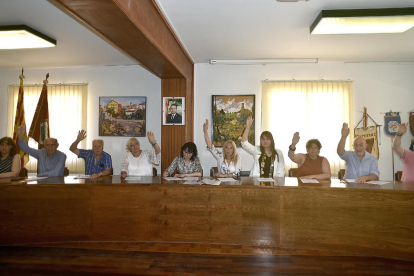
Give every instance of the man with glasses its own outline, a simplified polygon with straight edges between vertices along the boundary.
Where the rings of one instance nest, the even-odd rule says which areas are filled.
[[[57,139],[53,138],[49,138],[45,139],[44,145],[44,149],[36,149],[30,148],[24,140],[24,136],[26,129],[25,125],[23,125],[18,127],[18,144],[21,150],[33,157],[38,159],[38,177],[63,176],[64,174],[64,170],[65,166],[66,156],[63,152],[57,150],[59,145]]]

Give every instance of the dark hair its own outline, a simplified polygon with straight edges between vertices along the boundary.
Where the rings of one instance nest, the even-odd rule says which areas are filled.
[[[184,157],[183,152],[186,150],[192,153],[190,160],[194,161],[198,154],[196,145],[192,142],[186,142],[181,148],[181,157],[185,158]]]
[[[278,163],[279,161],[279,157],[277,152],[275,148],[275,145],[273,137],[270,131],[265,131],[263,132],[262,133],[260,137],[260,141],[263,137],[269,138],[267,139],[271,140],[271,146],[270,146],[272,150],[272,159],[275,160],[276,155],[277,157]],[[263,156],[265,155],[265,151],[264,147],[263,147],[260,142],[260,146],[261,156]]]
[[[306,144],[306,148],[308,152],[309,148],[313,145],[311,144],[315,144],[318,148],[320,150],[322,146],[319,140],[317,139],[313,139],[309,140]]]
[[[178,107],[176,103],[174,103],[170,105],[170,107],[175,106],[177,109]]]
[[[414,151],[414,139],[411,139],[411,144],[409,148],[411,151]]]
[[[10,151],[9,156],[15,156],[17,153],[17,147],[13,139],[9,137],[4,137],[0,139],[0,144],[1,144],[5,142],[7,142],[7,144],[12,146],[11,150]]]

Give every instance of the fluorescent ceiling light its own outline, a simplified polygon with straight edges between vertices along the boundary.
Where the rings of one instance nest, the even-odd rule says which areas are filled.
[[[322,10],[311,26],[310,29],[311,34],[356,34],[379,33],[401,33],[406,31],[414,26],[414,8],[371,9],[339,10]]]
[[[56,47],[56,40],[53,39],[25,25],[12,25],[10,26],[0,26],[0,49],[14,49],[33,48],[37,48]]]
[[[234,65],[257,65],[263,64],[261,65],[267,64],[288,63],[318,63],[318,59],[316,58],[288,58],[284,59],[283,58],[279,59],[256,59],[234,60],[210,60],[210,64],[215,65],[213,64]]]

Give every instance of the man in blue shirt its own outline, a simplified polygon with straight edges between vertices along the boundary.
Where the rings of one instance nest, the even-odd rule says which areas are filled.
[[[25,125],[23,125],[18,127],[18,144],[21,150],[33,157],[38,159],[38,177],[64,176],[64,172],[66,157],[64,153],[57,150],[59,145],[57,139],[53,138],[49,138],[45,139],[44,144],[44,148],[40,149],[34,149],[29,147],[24,139],[24,136],[26,129]]]
[[[355,179],[355,183],[364,183],[368,181],[375,180],[379,180],[379,174],[378,165],[376,157],[366,151],[367,145],[365,139],[361,137],[356,137],[353,144],[354,151],[345,151],[345,144],[347,137],[349,134],[349,129],[348,124],[344,123],[341,132],[341,139],[338,144],[337,151],[340,158],[346,161],[346,170],[344,178],[347,179]]]
[[[79,157],[77,158],[83,158],[85,161],[85,175],[91,175],[91,179],[95,179],[102,176],[110,175],[112,170],[112,163],[111,156],[107,153],[103,151],[104,145],[103,140],[92,140],[92,150],[88,150],[78,149],[77,146],[79,142],[86,138],[86,130],[82,130],[78,132],[77,139],[72,144],[69,149]]]

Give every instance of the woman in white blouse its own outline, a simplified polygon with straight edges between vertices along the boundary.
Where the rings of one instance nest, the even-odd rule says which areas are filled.
[[[229,178],[228,177],[236,178],[236,174],[241,171],[241,159],[237,151],[235,143],[231,140],[227,140],[223,145],[223,152],[216,150],[210,139],[208,132],[208,121],[206,118],[206,123],[203,124],[203,129],[205,141],[207,146],[207,150],[211,152],[213,156],[217,161],[218,172],[215,177]]]
[[[156,141],[153,132],[147,132],[148,139],[151,145],[152,145],[152,149],[148,150],[141,150],[139,142],[136,138],[131,138],[127,141],[126,145],[126,149],[127,153],[124,158],[122,164],[121,173],[121,177],[124,178],[128,175],[149,176],[153,176],[153,164],[157,166],[160,162],[160,148]]]
[[[253,122],[252,116],[249,116],[246,121],[246,127],[243,133],[242,138],[242,148],[252,155],[254,159],[254,163],[250,173],[250,177],[285,177],[285,167],[283,153],[279,149],[275,149],[274,139],[272,135],[269,131],[265,131],[261,133],[260,140],[260,146],[256,146],[252,145],[248,142],[248,134],[251,126]]]

